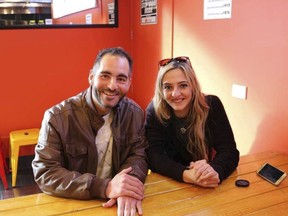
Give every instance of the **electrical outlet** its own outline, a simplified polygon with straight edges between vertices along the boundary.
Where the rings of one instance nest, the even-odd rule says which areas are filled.
[[[232,87],[232,96],[236,98],[243,99],[247,99],[247,87],[245,86],[240,85],[236,84],[233,84]]]

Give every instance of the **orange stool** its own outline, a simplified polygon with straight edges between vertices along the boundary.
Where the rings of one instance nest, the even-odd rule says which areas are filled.
[[[15,131],[11,131],[10,134],[10,160],[12,172],[12,187],[16,186],[17,173],[18,167],[18,160],[20,147],[23,146],[32,145],[37,143],[38,141],[39,134],[39,130],[38,128],[34,128],[32,129],[28,129]]]
[[[6,175],[6,170],[8,170],[7,163],[6,165],[6,161],[2,148],[2,144],[0,139],[0,174],[3,184],[5,190],[9,189],[8,188],[8,185]]]

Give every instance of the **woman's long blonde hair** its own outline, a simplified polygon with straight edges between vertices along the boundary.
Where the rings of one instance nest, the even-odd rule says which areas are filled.
[[[209,110],[209,107],[205,99],[204,95],[201,91],[200,85],[196,77],[196,75],[189,61],[185,62],[172,61],[168,64],[160,68],[156,81],[155,91],[153,99],[154,107],[157,117],[164,126],[169,120],[173,114],[173,110],[167,102],[165,101],[163,91],[163,78],[165,74],[169,71],[173,69],[178,68],[182,70],[192,89],[192,97],[188,114],[186,119],[188,124],[186,134],[188,134],[188,140],[187,149],[195,158],[195,160],[206,159],[208,160],[208,151],[205,139],[205,126]]]

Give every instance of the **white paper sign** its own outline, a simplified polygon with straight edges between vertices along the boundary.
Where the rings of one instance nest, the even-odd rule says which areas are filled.
[[[232,0],[204,0],[204,20],[215,19],[224,19],[231,18],[232,12]]]
[[[114,3],[109,3],[108,6],[108,16],[109,14],[108,23],[111,24],[115,24],[115,18],[114,7],[115,9]]]
[[[156,24],[157,22],[157,0],[141,0],[141,23],[142,25],[149,24]]]

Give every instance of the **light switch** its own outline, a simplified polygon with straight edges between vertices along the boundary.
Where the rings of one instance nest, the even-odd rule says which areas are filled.
[[[245,99],[247,99],[247,87],[242,85],[234,84],[232,86],[232,96],[236,98]]]

